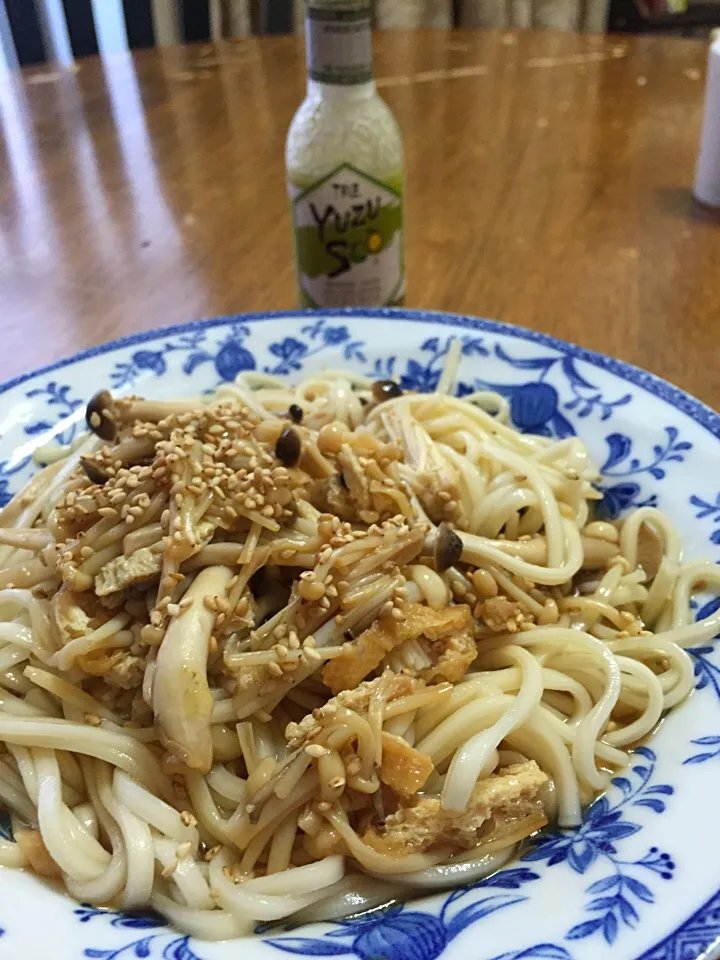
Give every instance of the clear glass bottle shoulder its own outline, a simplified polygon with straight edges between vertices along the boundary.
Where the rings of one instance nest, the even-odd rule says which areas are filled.
[[[293,118],[286,141],[286,166],[289,179],[296,187],[303,188],[316,182],[344,163],[351,163],[358,169],[399,189],[402,181],[403,151],[400,129],[389,107],[378,94],[373,82],[352,87],[336,87],[309,81],[308,94]]]

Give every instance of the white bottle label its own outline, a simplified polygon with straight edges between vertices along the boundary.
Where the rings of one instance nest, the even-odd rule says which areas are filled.
[[[337,8],[308,6],[306,22],[307,73],[312,80],[327,84],[350,85],[370,82],[372,75],[371,25],[369,3],[346,4]]]
[[[402,225],[402,197],[396,190],[348,165],[342,165],[322,180],[302,192],[290,186],[293,210],[295,245],[302,302],[307,307],[382,306],[398,303],[404,295],[404,263]]]

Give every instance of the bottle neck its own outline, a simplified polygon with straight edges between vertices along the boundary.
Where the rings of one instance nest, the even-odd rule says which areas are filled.
[[[323,92],[329,92],[327,88],[341,88],[347,90],[372,85],[372,55],[370,5],[366,0],[309,0],[307,5],[306,32],[307,67],[309,86],[313,83],[321,85]]]
[[[341,100],[345,102],[366,100],[376,95],[377,91],[374,79],[364,83],[348,85],[331,84],[319,82],[308,77],[307,84],[307,97],[312,100],[320,98],[326,100]]]

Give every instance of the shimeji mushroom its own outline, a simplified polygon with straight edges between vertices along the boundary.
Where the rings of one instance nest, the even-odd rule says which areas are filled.
[[[547,540],[543,535],[519,541],[478,538],[471,534],[460,533],[458,538],[467,548],[463,558],[471,562],[473,545],[480,542],[499,550],[508,555],[536,565],[543,566],[547,564],[548,553]],[[582,551],[580,568],[587,570],[603,570],[609,562],[619,555],[620,549],[618,545],[598,538],[582,536],[580,540]]]
[[[170,623],[158,652],[153,682],[153,709],[163,742],[178,759],[192,769],[206,774],[212,766],[213,752],[210,724],[213,702],[207,678],[207,663],[210,637],[214,626],[215,614],[205,602],[205,598],[224,597],[234,571],[224,566],[214,566],[202,569],[182,599],[191,601]]]
[[[197,412],[199,402],[191,399],[158,401],[133,398],[113,398],[109,391],[101,390],[92,397],[86,407],[86,421],[89,429],[102,439],[110,443],[116,439],[119,423],[129,424],[139,420],[145,423],[157,423],[167,417]]]
[[[462,553],[463,545],[461,538],[455,533],[447,522],[441,522],[434,537],[433,550],[433,557],[437,572],[442,573],[455,565],[460,559]]]

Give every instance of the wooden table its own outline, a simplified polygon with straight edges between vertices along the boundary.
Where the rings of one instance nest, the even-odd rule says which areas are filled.
[[[720,383],[713,353],[720,317],[720,228],[718,219],[693,204],[690,194],[701,117],[706,47],[698,41],[527,33],[385,33],[376,37],[376,75],[403,128],[407,154],[409,305],[478,314],[532,327],[638,363],[719,405]],[[231,312],[285,308],[296,305],[290,231],[284,186],[283,147],[286,127],[305,90],[301,38],[264,39],[139,53],[132,59],[81,61],[76,75],[37,71],[0,82],[3,139],[0,190],[0,375],[8,376],[110,338],[158,325]]]

